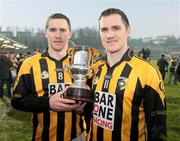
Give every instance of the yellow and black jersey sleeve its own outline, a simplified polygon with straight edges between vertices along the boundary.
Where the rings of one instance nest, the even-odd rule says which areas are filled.
[[[40,58],[41,57],[40,54],[39,54],[32,57],[28,58],[23,62],[18,74],[18,75],[15,81],[13,93],[14,96],[11,102],[12,106],[17,109],[30,112],[40,112],[44,111],[49,110],[49,97],[41,96],[43,97],[38,97],[37,91],[36,90],[36,86],[34,82],[34,77],[33,72],[36,71],[35,73],[41,73],[33,69],[34,67],[38,69],[39,66],[37,65]]]
[[[133,66],[139,66],[139,68],[138,70],[137,68],[135,73],[137,73],[139,77],[139,83],[141,84],[142,90],[142,102],[143,108],[145,115],[145,121],[147,129],[147,140],[150,141],[162,141],[167,140],[167,122],[166,103],[166,99],[164,86],[162,78],[160,73],[158,69],[151,64],[145,61],[142,61],[139,57],[140,61],[139,64],[142,64],[140,65],[138,65],[138,61],[137,62],[137,64],[129,64]],[[139,58],[134,57],[135,60]]]

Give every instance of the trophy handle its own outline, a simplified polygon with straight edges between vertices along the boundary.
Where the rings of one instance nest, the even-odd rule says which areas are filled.
[[[72,75],[70,70],[70,66],[68,65],[64,65],[64,68],[63,69],[67,72]]]
[[[97,62],[101,57],[100,58],[101,54],[100,51],[98,49],[94,48],[90,47],[92,48],[89,48],[91,53],[92,58],[91,62],[92,60],[91,64],[93,64]]]
[[[90,66],[89,69],[88,74],[86,76],[87,79],[91,79],[94,75],[94,70],[92,66]]]

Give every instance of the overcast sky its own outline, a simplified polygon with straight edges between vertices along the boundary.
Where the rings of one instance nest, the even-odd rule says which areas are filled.
[[[143,37],[169,35],[174,35],[179,38],[180,34],[180,0],[0,0],[0,25],[4,30],[8,25],[13,27],[18,26],[23,28],[24,27],[31,28],[29,27],[38,28],[44,28],[45,23],[48,16],[53,13],[61,12],[67,15],[70,19],[72,24],[72,28],[76,29],[80,27],[92,27],[94,26],[98,28],[98,18],[100,14],[103,10],[108,8],[112,8],[112,7],[121,9],[127,14],[132,30],[132,37],[136,38]]]

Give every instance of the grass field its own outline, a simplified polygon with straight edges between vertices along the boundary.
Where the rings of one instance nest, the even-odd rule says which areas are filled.
[[[15,110],[10,105],[10,101],[8,98],[4,97],[3,99],[0,99],[0,141],[30,141],[32,132],[31,131],[31,124],[30,122],[31,118],[31,114]],[[167,99],[167,103],[168,123],[168,141],[180,141],[180,123],[179,125],[180,117],[180,83],[177,85],[170,84],[172,85],[167,84],[167,80],[165,82],[165,86]]]
[[[30,113],[26,113],[24,112],[18,111],[14,109],[10,106],[10,102],[9,98],[4,97],[4,98],[0,100],[0,141],[31,141],[31,124],[30,119],[31,121],[31,115]]]

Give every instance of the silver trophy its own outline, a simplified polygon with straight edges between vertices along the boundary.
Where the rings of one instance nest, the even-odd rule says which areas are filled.
[[[89,73],[91,68],[92,58],[92,52],[89,47],[88,49],[86,46],[75,46],[73,49],[72,54],[72,58],[70,66],[68,66],[68,69],[74,81],[73,82],[67,90],[67,92],[64,97],[69,99],[73,99],[78,101],[82,101],[93,102],[93,96],[92,96],[90,87],[86,84]]]

